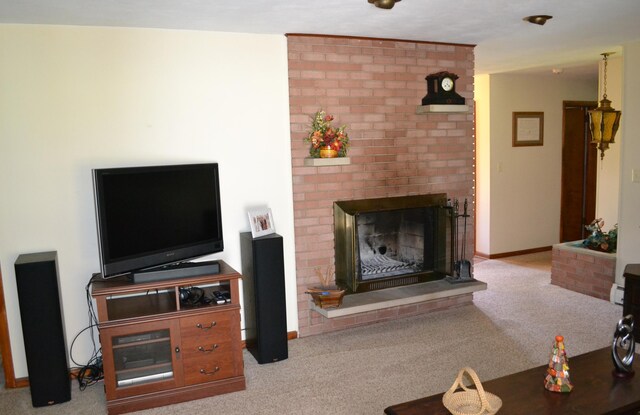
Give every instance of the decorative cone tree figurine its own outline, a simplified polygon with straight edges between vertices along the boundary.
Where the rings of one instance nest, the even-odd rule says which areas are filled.
[[[555,392],[571,392],[573,385],[570,380],[568,359],[563,341],[563,336],[556,336],[551,355],[544,384],[547,390]]]

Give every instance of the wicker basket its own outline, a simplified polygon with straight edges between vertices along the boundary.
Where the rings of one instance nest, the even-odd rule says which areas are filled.
[[[459,371],[456,380],[449,390],[443,395],[443,404],[453,415],[488,415],[495,414],[502,407],[502,402],[499,397],[491,393],[485,392],[475,371],[469,367],[465,367]],[[467,388],[462,382],[462,378],[465,372],[467,373],[475,385],[476,389]],[[459,388],[463,389],[460,391],[455,391]]]
[[[306,293],[311,295],[315,305],[323,309],[340,307],[342,303],[343,298],[345,294],[345,290],[340,289],[314,288],[316,287],[307,289]]]

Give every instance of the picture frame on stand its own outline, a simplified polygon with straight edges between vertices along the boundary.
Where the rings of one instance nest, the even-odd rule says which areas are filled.
[[[260,208],[258,209],[252,209],[248,211],[248,215],[251,229],[252,237],[255,238],[275,233],[275,224],[273,219],[273,215],[271,209],[267,208]]]

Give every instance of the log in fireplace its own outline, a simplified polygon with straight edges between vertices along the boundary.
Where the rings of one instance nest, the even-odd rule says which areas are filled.
[[[452,211],[445,193],[434,194],[344,201],[334,202],[335,259],[336,283],[347,289],[347,293],[357,293],[442,279],[452,273],[454,259],[453,254]]]

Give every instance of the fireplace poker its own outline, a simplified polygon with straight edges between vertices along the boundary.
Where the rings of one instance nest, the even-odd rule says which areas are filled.
[[[457,283],[473,281],[473,277],[471,275],[471,266],[470,261],[465,259],[466,253],[466,230],[468,214],[468,200],[465,199],[463,207],[463,214],[459,214],[459,203],[457,199],[454,199],[453,206],[453,210],[452,214],[456,221],[452,223],[453,228],[454,252],[453,254],[455,259],[454,268],[450,277],[446,277],[446,280],[451,283]],[[458,235],[459,221],[460,217],[464,217],[464,222],[463,237],[461,241]],[[461,247],[458,246],[460,241]]]
[[[459,204],[458,199],[454,199],[453,208],[453,217],[455,217],[454,235],[455,247],[453,255],[455,259],[453,274],[453,278],[455,279],[459,278],[459,271],[460,259],[459,255],[460,253],[458,244],[459,244],[458,232],[459,222]]]
[[[466,198],[465,199],[463,209],[464,226],[463,233],[462,247],[461,250],[462,256],[460,260],[459,271],[459,278],[463,280],[468,280],[472,279],[471,274],[470,265],[471,267],[470,261],[466,259],[466,244],[467,222],[467,218],[469,217],[468,210],[468,202]]]

